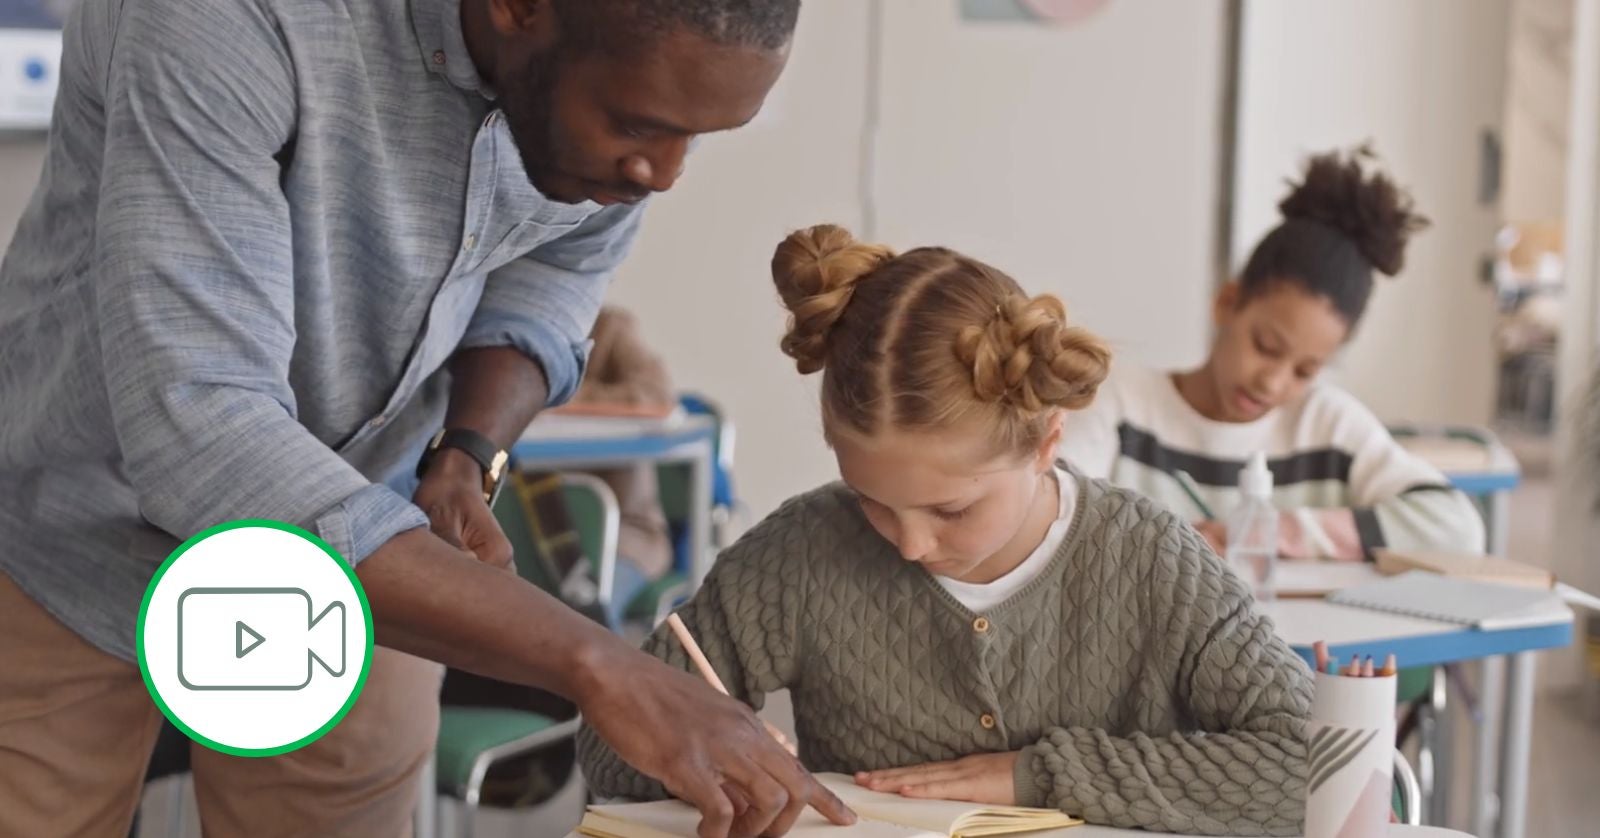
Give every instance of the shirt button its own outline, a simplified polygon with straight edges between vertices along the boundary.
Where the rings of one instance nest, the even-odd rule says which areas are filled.
[[[468,234],[464,241],[464,249],[469,250],[473,249],[477,242],[477,236],[474,234]]]
[[[974,620],[972,625],[974,630],[975,631],[980,634],[987,633],[990,627],[990,622],[984,617],[979,617]]]
[[[983,714],[980,718],[979,722],[982,728],[986,730],[991,730],[995,727],[996,721],[992,715],[988,714]]]
[[[432,56],[433,63],[436,65],[444,65],[447,59],[444,50],[436,50]]]

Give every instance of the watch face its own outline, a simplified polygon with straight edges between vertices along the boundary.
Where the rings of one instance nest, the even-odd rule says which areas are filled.
[[[492,477],[486,476],[485,481],[485,495],[486,501],[491,508],[494,506],[509,477],[508,472],[502,469],[497,479]]]

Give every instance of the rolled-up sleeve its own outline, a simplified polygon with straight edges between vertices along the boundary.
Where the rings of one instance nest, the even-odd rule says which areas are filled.
[[[253,516],[288,521],[314,530],[350,561],[357,563],[398,532],[428,524],[420,510],[393,491],[368,480],[299,422],[288,370],[296,338],[292,225],[276,156],[291,143],[297,115],[295,71],[275,20],[251,0],[146,0],[124,5],[106,88],[107,147],[92,269],[109,403],[125,469],[146,520],[181,539],[219,522]]]
[[[512,346],[543,366],[549,388],[548,405],[560,405],[571,398],[583,376],[590,344],[588,339],[612,274],[631,249],[645,207],[641,205],[616,205],[597,212],[567,234],[490,273],[482,297],[460,345],[464,348]]]

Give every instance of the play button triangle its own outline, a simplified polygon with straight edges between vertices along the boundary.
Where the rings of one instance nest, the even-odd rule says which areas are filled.
[[[236,658],[241,658],[248,654],[264,642],[264,638],[241,621],[236,621]],[[247,643],[246,636],[252,639]]]

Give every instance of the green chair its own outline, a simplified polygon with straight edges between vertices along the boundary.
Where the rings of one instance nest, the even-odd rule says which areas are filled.
[[[735,497],[732,479],[733,459],[736,441],[736,428],[724,409],[713,400],[697,393],[683,393],[679,399],[687,413],[711,417],[714,423],[712,477],[711,548],[719,552],[731,545],[740,528],[746,509]],[[678,602],[687,597],[692,588],[688,570],[694,557],[679,554],[673,570],[638,594],[627,606],[626,615],[631,621],[648,621],[651,626],[659,625]],[[690,468],[682,464],[668,464],[658,468],[658,489],[663,511],[668,521],[682,522],[688,519],[690,512]]]
[[[472,837],[486,773],[495,762],[542,749],[574,738],[581,724],[580,718],[555,719],[520,709],[446,706],[441,708],[440,729],[430,774],[438,812],[451,800],[457,809],[459,838]],[[609,601],[614,574],[620,513],[615,495],[603,481],[587,474],[561,474],[561,487],[585,555],[591,562],[601,606]],[[561,585],[533,555],[535,541],[522,500],[517,491],[505,491],[494,511],[512,546],[518,574],[551,593],[559,592]],[[436,835],[437,817],[428,817],[420,806],[416,833],[422,838]]]
[[[500,760],[536,751],[575,737],[581,725],[579,717],[558,721],[538,714],[514,709],[474,707],[443,707],[441,713],[435,761],[435,780],[440,798],[457,800],[458,825],[456,835],[466,838],[473,836],[483,782],[490,766]]]
[[[589,560],[588,573],[581,578],[596,586],[595,597],[601,606],[609,604],[614,582],[620,524],[620,508],[615,494],[604,481],[592,475],[579,472],[562,472],[559,477],[566,507],[577,535],[583,555]],[[530,522],[526,499],[522,497],[523,486],[508,485],[493,512],[512,546],[514,560],[518,574],[547,592],[558,595],[580,579],[556,579],[548,567],[539,557],[539,548]]]
[[[626,617],[631,621],[642,622],[647,621],[651,627],[659,626],[678,603],[687,598],[693,589],[688,570],[692,557],[680,555],[671,570],[641,591],[627,606]],[[667,464],[658,467],[658,486],[663,512],[668,521],[681,522],[689,518],[691,496],[689,468],[681,464]],[[731,511],[715,506],[712,519],[711,548],[719,552],[726,547],[727,521],[731,520]]]
[[[595,600],[603,610],[608,607],[612,599],[620,531],[620,509],[618,500],[609,485],[595,475],[574,472],[560,474],[565,503],[578,537],[583,555],[590,559],[590,575],[583,578],[595,584]],[[516,551],[518,555],[531,556],[531,551]],[[572,584],[574,580],[568,580],[565,584]]]
[[[1444,793],[1449,781],[1446,775],[1453,760],[1450,706],[1447,685],[1448,667],[1441,665],[1405,668],[1399,671],[1397,681],[1397,705],[1406,709],[1397,734],[1398,744],[1402,745],[1415,733],[1417,746],[1417,770],[1422,808],[1426,809],[1425,818],[1429,824],[1441,824],[1447,818],[1449,802]]]

